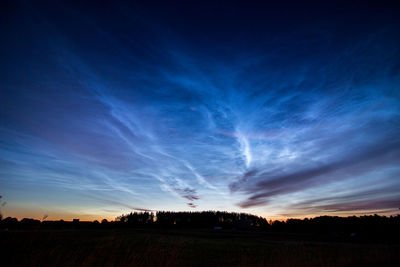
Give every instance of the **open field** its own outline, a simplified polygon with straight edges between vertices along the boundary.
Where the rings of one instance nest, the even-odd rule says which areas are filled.
[[[307,235],[229,231],[193,230],[127,229],[103,229],[101,230],[33,230],[0,232],[1,261],[4,266],[156,266],[400,266],[400,244],[382,244],[343,242],[327,242],[319,240]]]

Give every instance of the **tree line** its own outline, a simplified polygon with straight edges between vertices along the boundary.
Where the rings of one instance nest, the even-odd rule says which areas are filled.
[[[159,211],[155,213],[149,212],[134,212],[117,217],[115,220],[130,226],[156,226],[182,228],[213,228],[217,227],[222,228],[264,228],[268,226],[268,223],[266,219],[261,217],[245,213],[240,213],[216,211],[190,212],[181,212]]]
[[[157,211],[159,212],[133,212],[119,216],[113,221],[102,220],[101,222],[97,221],[80,221],[76,219],[72,221],[66,221],[60,220],[56,221],[46,220],[41,221],[33,219],[25,218],[21,220],[9,217],[0,220],[0,229],[52,228],[149,228],[165,228],[180,229],[184,228],[195,229],[211,229],[215,230],[236,229],[254,230],[274,232],[301,233],[310,233],[349,234],[358,235],[362,233],[370,235],[390,235],[400,237],[400,215],[387,217],[378,215],[342,217],[332,216],[321,216],[313,218],[297,219],[288,219],[284,221],[268,221],[264,218],[250,214],[218,211],[186,212]]]

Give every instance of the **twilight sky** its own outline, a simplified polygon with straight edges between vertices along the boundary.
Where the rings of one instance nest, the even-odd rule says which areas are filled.
[[[342,4],[262,4],[228,1],[192,4],[173,2],[149,5],[110,1],[95,1],[84,4],[56,1],[11,1],[0,9],[0,112],[0,194],[7,203],[0,207],[5,216],[42,218],[46,213],[49,219],[89,219],[112,218],[134,210],[220,210],[246,212],[270,218],[301,217],[322,215],[398,214],[400,206],[400,12],[396,6],[363,3],[364,1]]]

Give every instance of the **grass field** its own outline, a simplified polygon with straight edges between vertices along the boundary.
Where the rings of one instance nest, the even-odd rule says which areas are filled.
[[[165,230],[104,229],[100,230],[50,230],[10,231],[0,233],[1,261],[1,266],[175,266],[400,266],[400,246],[391,244],[350,243],[324,242],[318,241],[306,236],[296,235],[229,231],[185,230]]]

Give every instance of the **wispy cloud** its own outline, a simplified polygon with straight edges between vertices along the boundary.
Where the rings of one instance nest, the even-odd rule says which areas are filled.
[[[399,77],[398,73],[399,51],[398,29],[388,22],[371,25],[369,15],[364,18],[364,23],[351,23],[355,18],[346,14],[321,28],[304,17],[305,24],[287,28],[279,23],[276,30],[270,28],[263,11],[258,15],[261,23],[254,24],[254,34],[234,17],[224,17],[224,22],[208,28],[207,23],[178,23],[180,15],[168,20],[167,13],[148,12],[145,6],[118,8],[109,23],[105,23],[102,7],[84,16],[75,16],[76,5],[61,11],[66,16],[56,16],[45,6],[20,8],[21,18],[5,36],[10,37],[2,44],[9,53],[0,65],[5,77],[0,83],[2,121],[0,131],[0,185],[20,203],[31,201],[45,202],[44,188],[50,188],[74,207],[76,201],[69,199],[70,195],[100,194],[112,209],[150,210],[190,208],[235,210],[245,208],[266,216],[272,207],[275,215],[288,211],[308,213],[321,211],[332,212],[355,209],[362,210],[368,206],[383,210],[392,209],[400,195],[385,187],[376,194],[377,198],[351,198],[352,192],[342,199],[334,193],[338,180],[350,186],[354,179],[362,181],[368,176],[367,183],[357,185],[366,192],[370,185],[390,182],[393,187],[398,188],[397,179],[387,174],[398,168],[400,145],[397,140],[400,133]],[[318,204],[319,199],[306,192],[314,189],[332,195]],[[92,208],[99,206],[100,199],[87,198],[87,205]],[[295,12],[286,18],[288,23],[300,14]],[[32,190],[30,197],[23,194],[26,190]],[[235,25],[228,29],[220,29],[225,25]],[[19,38],[10,33],[19,32]]]

